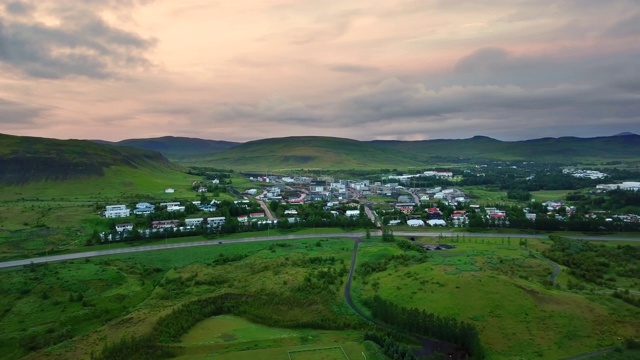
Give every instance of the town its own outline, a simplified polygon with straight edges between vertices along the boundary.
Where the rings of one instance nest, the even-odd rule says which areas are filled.
[[[219,179],[196,181],[189,188],[199,200],[162,202],[154,204],[143,202],[127,205],[106,205],[101,216],[112,220],[112,231],[100,233],[96,241],[105,242],[151,238],[189,236],[197,234],[215,235],[249,231],[308,227],[379,228],[383,226],[398,227],[427,227],[443,229],[464,228],[509,228],[553,231],[558,230],[591,231],[633,231],[640,228],[640,215],[597,209],[590,210],[559,200],[537,201],[526,196],[523,201],[490,201],[465,193],[464,178],[486,178],[487,165],[476,167],[476,173],[466,170],[455,175],[452,171],[428,170],[418,174],[381,176],[378,180],[347,180],[324,176],[313,176],[246,175],[254,187],[238,190],[231,186],[222,186]],[[589,192],[593,196],[620,191],[638,195],[640,182],[625,181],[620,183],[596,183]],[[567,170],[563,169],[560,176],[568,176],[590,180],[606,178],[606,174],[600,172]],[[213,197],[222,193],[234,195],[235,200],[220,200]],[[428,187],[412,187],[418,184],[444,184]],[[175,189],[167,188],[164,193],[173,194]],[[133,219],[128,222],[119,222],[115,219]],[[578,195],[574,194],[568,199],[577,199]],[[582,176],[594,173],[598,176]],[[508,171],[518,167],[510,166]]]

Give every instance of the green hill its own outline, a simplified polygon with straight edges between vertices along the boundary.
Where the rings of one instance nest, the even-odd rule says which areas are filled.
[[[329,169],[393,168],[402,167],[422,166],[425,159],[418,154],[408,154],[395,150],[383,149],[369,143],[349,139],[328,137],[286,137],[253,141],[242,144],[228,150],[214,154],[193,157],[180,162],[185,165],[193,165],[261,171],[268,170],[299,169],[314,169],[318,168]]]
[[[640,160],[640,135],[629,134],[606,137],[584,138],[571,137],[545,138],[531,140],[510,142],[479,136],[468,139],[411,141],[373,141],[372,143],[379,147],[410,153],[418,153],[433,160],[440,159],[454,159],[459,158],[483,160],[527,160],[543,162],[555,162],[566,163],[579,161],[600,160]]]
[[[226,141],[183,137],[165,136],[164,137],[140,139],[128,139],[113,143],[102,141],[95,142],[135,147],[136,148],[157,151],[172,160],[181,160],[197,154],[209,154],[227,150],[240,144],[239,143]]]
[[[180,164],[219,167],[257,171],[291,169],[342,169],[422,167],[430,165],[464,161],[513,160],[566,163],[608,161],[615,160],[640,161],[640,136],[634,134],[605,137],[587,138],[567,137],[508,142],[481,136],[465,139],[410,141],[373,141],[365,142],[342,138],[322,137],[292,137],[258,140],[239,145],[231,149],[213,154],[194,155],[181,161]]]
[[[120,167],[134,170],[139,169],[158,171],[177,170],[176,166],[170,163],[161,153],[129,147],[114,146],[82,140],[61,140],[31,137],[23,137],[0,134],[0,184],[22,184],[34,181],[59,181],[104,176],[107,169],[115,167]]]

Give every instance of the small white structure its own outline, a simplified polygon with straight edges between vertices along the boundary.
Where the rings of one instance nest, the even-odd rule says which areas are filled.
[[[109,218],[113,218],[126,217],[130,216],[130,209],[127,208],[126,205],[109,205],[105,207],[104,217]]]
[[[123,223],[121,224],[116,224],[115,227],[116,231],[119,232],[128,231],[132,231],[134,225],[131,223]]]
[[[188,218],[186,219],[185,220],[185,225],[188,227],[194,227],[201,226],[199,225],[203,222],[204,218]]]
[[[165,193],[173,193],[176,191],[172,188],[166,188],[165,191]]]
[[[419,219],[409,219],[411,220],[407,220],[407,225],[414,227],[421,226],[425,226],[425,224],[423,220]]]
[[[389,223],[390,226],[395,226],[400,224],[401,222],[401,220],[390,220]]]
[[[358,210],[347,210],[345,214],[348,217],[356,217],[360,215],[360,211]]]
[[[427,224],[428,223],[431,226],[446,226],[446,222],[444,220],[440,219],[431,219],[433,220],[428,220]]]
[[[168,206],[167,209],[167,211],[171,212],[184,211],[185,211],[185,206]]]

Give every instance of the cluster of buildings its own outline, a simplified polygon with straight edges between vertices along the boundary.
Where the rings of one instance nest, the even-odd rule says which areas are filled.
[[[607,177],[608,175],[599,171],[591,170],[584,170],[576,169],[566,168],[562,170],[563,174],[568,174],[574,177],[580,178],[599,179],[603,179]]]
[[[620,190],[635,191],[639,191],[640,189],[640,182],[621,182],[623,183],[613,184],[600,184],[596,186],[596,189],[599,190],[606,191],[620,189]]]

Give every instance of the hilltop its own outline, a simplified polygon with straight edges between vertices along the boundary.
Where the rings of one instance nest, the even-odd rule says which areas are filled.
[[[128,147],[115,146],[83,140],[61,140],[32,137],[24,137],[0,134],[0,166],[3,170],[0,174],[0,183],[9,184],[20,184],[32,181],[46,180],[61,181],[96,176],[103,176],[106,169],[113,167],[122,167],[132,169],[174,170],[178,168],[158,152]]]
[[[564,163],[597,159],[606,160],[640,160],[639,152],[640,148],[640,135],[630,134],[620,134],[612,136],[589,138],[568,137],[552,138],[544,138],[520,141],[501,141],[487,137],[479,136],[468,139],[411,141],[372,141],[377,146],[409,153],[427,154],[431,158],[462,158],[478,160],[526,160],[544,162],[557,162]]]
[[[157,151],[161,153],[168,158],[172,160],[180,160],[196,154],[209,154],[231,149],[241,143],[218,140],[212,140],[184,137],[164,136],[164,137],[140,139],[128,139],[116,142],[95,141],[101,143],[106,143],[114,145],[130,146],[136,148]]]
[[[360,141],[342,138],[300,136],[257,140],[238,145],[230,149],[212,154],[201,154],[180,160],[180,164],[232,168],[240,170],[291,169],[315,169],[404,168],[465,161],[481,161],[494,160],[569,163],[619,160],[632,161],[640,160],[640,135],[631,134],[592,138],[562,137],[508,142],[481,136],[465,139],[449,139],[414,141]]]
[[[378,147],[370,143],[345,138],[302,136],[300,137],[289,137],[258,140],[245,143],[228,150],[209,155],[193,157],[179,163],[186,165],[204,165],[244,170],[287,169],[314,169],[318,168],[327,169],[389,168],[419,166],[423,165],[425,159],[418,154],[410,154]]]

